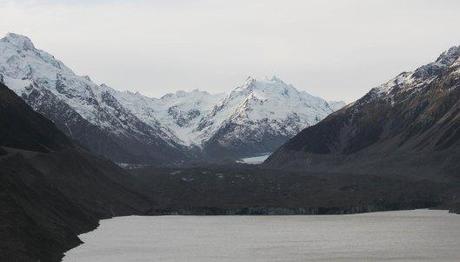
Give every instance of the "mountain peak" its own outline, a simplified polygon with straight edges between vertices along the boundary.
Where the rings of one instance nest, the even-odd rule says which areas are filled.
[[[256,78],[252,76],[248,76],[245,81],[244,87],[245,86],[249,86],[258,80]]]
[[[35,49],[35,47],[31,40],[26,36],[18,34],[12,33],[8,33],[5,37],[0,40],[1,41],[8,42],[12,44],[21,49],[27,50],[31,50]]]
[[[271,78],[267,77],[266,76],[263,80],[259,80],[254,77],[250,76],[245,80],[244,84],[236,88],[235,91],[240,91],[248,89],[252,90],[252,89],[256,88],[261,89],[265,89],[273,85],[277,87],[281,87],[288,86],[286,83],[276,76],[272,76]]]
[[[238,91],[236,92],[242,91],[247,89],[251,89],[257,81],[255,77],[251,76],[248,76],[242,85],[237,87],[232,91]]]
[[[460,55],[460,46],[453,46],[446,51],[441,54],[436,61],[436,63],[439,63],[448,66],[452,65],[453,63],[459,59]]]
[[[274,75],[269,79],[267,77],[268,81],[273,82],[283,83],[285,82],[281,80],[278,76]]]

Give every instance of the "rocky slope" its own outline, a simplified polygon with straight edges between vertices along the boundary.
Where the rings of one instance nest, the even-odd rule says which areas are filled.
[[[326,172],[351,172],[356,173],[410,175],[440,179],[448,177],[460,178],[460,100],[460,47],[453,47],[440,55],[438,59],[411,72],[403,72],[395,78],[376,88],[354,103],[331,115],[316,125],[304,130],[281,147],[265,163],[265,167],[304,169]]]
[[[34,111],[12,91],[0,84],[0,242],[0,256],[2,261],[60,261],[63,252],[81,243],[77,235],[96,228],[99,219],[120,215],[142,214],[151,208],[151,200],[139,194],[140,187],[129,174],[106,159],[95,157],[71,142],[53,123]]]
[[[179,164],[187,160],[213,158],[239,158],[272,151],[302,129],[315,123],[342,106],[341,102],[329,102],[300,91],[276,78],[260,81],[250,78],[242,85],[227,95],[221,94],[214,95],[197,90],[189,92],[180,91],[174,94],[168,94],[159,99],[146,97],[138,93],[121,92],[104,85],[96,85],[88,76],[79,76],[50,54],[36,48],[28,37],[14,34],[9,34],[0,40],[0,79],[11,88],[38,112],[50,119],[65,133],[93,152],[107,157],[116,162],[144,164]]]

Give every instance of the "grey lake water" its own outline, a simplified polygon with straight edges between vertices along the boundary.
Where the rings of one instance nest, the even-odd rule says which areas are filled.
[[[141,217],[137,216],[119,217],[102,221],[96,230],[80,236],[84,244],[67,252],[63,261],[105,262],[188,261],[192,262],[237,261],[392,261],[460,261],[460,215],[450,214],[446,211],[420,210],[385,212],[351,215],[305,216],[161,216]]]

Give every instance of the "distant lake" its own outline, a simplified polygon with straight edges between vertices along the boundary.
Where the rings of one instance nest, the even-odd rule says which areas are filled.
[[[242,163],[249,164],[260,164],[264,162],[271,154],[272,153],[266,153],[261,155],[252,157],[244,158],[236,162]]]
[[[241,261],[283,261],[433,261],[460,261],[460,215],[450,214],[446,211],[415,210],[348,215],[306,216],[161,216],[141,217],[137,216],[121,217],[101,221],[99,228],[94,231],[80,236],[84,244],[67,252],[63,261],[105,262],[184,261],[190,262]]]

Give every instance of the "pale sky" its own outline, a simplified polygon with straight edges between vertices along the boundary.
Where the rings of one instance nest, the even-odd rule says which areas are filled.
[[[149,1],[133,0],[41,0],[31,1],[23,0],[0,0],[0,32],[2,36],[8,32],[23,34],[31,38],[36,47],[51,53],[80,75],[89,75],[96,83],[105,83],[119,90],[138,91],[146,95],[158,97],[166,93],[181,90],[201,89],[213,93],[230,91],[250,76],[258,78],[277,76],[296,87],[329,100],[343,100],[350,102],[364,95],[367,91],[402,72],[412,70],[435,59],[441,52],[454,45],[460,45],[460,1],[454,0],[265,0],[156,0]]]

